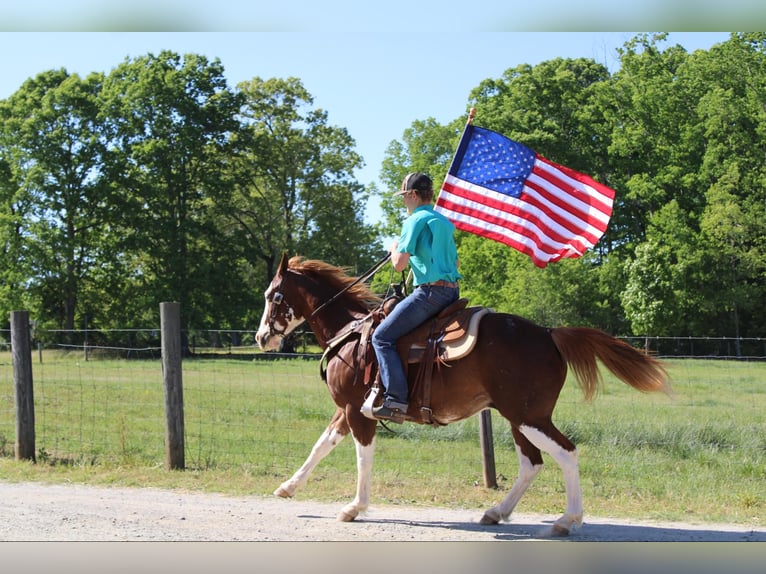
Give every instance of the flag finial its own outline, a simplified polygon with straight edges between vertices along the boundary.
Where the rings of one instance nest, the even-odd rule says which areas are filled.
[[[475,107],[471,107],[469,111],[467,122],[468,125],[472,124],[473,120],[475,117],[477,112]]]

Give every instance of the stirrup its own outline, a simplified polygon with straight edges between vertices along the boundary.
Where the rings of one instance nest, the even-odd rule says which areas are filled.
[[[407,417],[406,412],[401,409],[388,407],[384,404],[373,410],[373,415],[376,420],[381,420],[393,422],[401,425]]]
[[[373,406],[381,390],[381,386],[377,385],[373,385],[370,389],[369,393],[362,406],[360,412],[366,417],[373,420],[378,420],[372,413]]]

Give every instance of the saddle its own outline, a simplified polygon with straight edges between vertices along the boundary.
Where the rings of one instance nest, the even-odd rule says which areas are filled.
[[[477,306],[467,307],[468,299],[461,298],[443,310],[436,316],[400,339],[397,344],[404,364],[420,363],[426,359],[443,362],[453,361],[463,357],[471,352],[476,342],[479,323],[482,317],[491,310],[487,308]]]
[[[444,309],[436,316],[400,339],[396,345],[404,365],[420,364],[415,381],[411,386],[410,395],[420,393],[423,421],[428,424],[434,424],[430,407],[430,388],[434,368],[468,355],[475,347],[480,319],[492,309],[478,306],[468,307],[468,299],[461,298]],[[352,337],[359,337],[354,354],[355,371],[357,376],[363,372],[363,383],[371,388],[361,412],[372,419],[371,411],[380,391],[380,384],[377,375],[377,362],[371,340],[374,329],[398,302],[399,297],[391,297],[363,319],[355,322],[330,341],[320,362],[322,378],[326,381],[324,362]]]

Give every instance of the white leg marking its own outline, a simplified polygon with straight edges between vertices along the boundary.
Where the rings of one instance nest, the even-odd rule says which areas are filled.
[[[564,448],[538,429],[530,426],[522,425],[519,430],[536,446],[553,457],[562,469],[565,483],[567,501],[566,514],[557,520],[553,529],[563,534],[568,534],[572,527],[581,525],[583,510],[579,473],[578,454],[576,449],[569,451]]]
[[[358,474],[357,483],[357,493],[355,499],[341,510],[338,516],[338,520],[347,522],[353,520],[360,514],[366,511],[369,506],[371,487],[371,473],[374,459],[375,443],[374,436],[372,442],[368,445],[362,445],[355,440],[357,460],[357,470]]]
[[[297,470],[291,478],[281,484],[274,494],[283,497],[291,497],[299,487],[303,485],[319,462],[324,458],[341,442],[345,435],[341,434],[335,429],[328,427],[319,438],[314,445],[308,457],[301,467]]]
[[[518,445],[516,445],[516,450],[519,462],[519,473],[516,481],[510,491],[499,505],[487,512],[494,512],[497,516],[497,520],[508,520],[512,512],[529,486],[542,468],[542,465],[534,465],[521,451]]]

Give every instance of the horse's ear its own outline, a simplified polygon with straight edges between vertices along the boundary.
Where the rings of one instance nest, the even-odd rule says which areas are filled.
[[[288,263],[288,258],[286,252],[283,251],[281,259],[279,266],[279,274],[283,274],[287,271]]]

